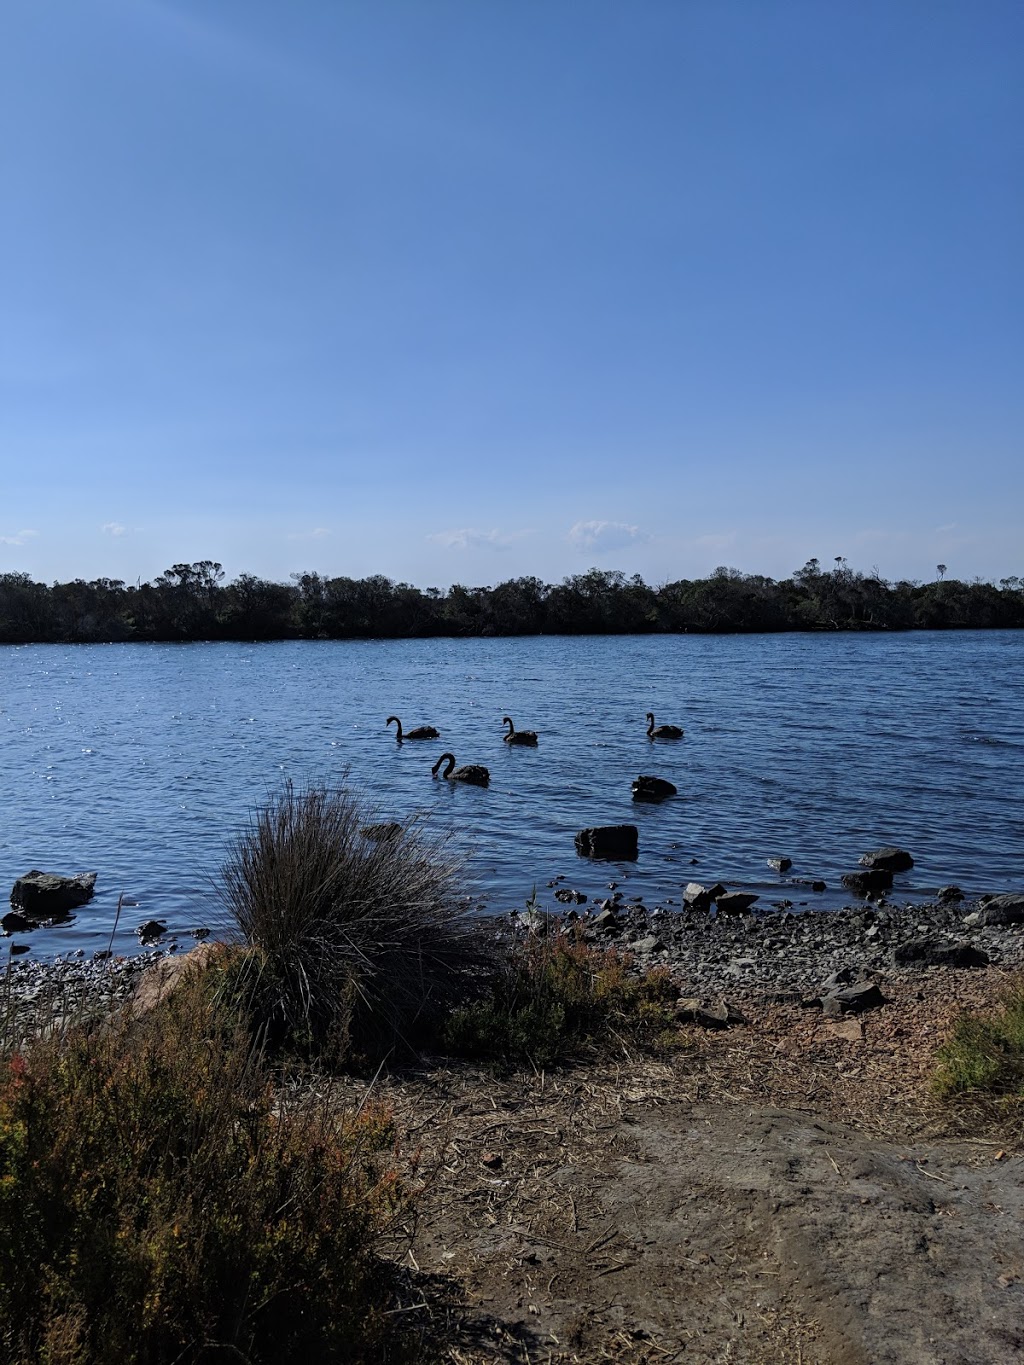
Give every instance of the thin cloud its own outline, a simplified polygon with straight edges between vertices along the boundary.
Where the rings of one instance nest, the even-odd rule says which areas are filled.
[[[567,540],[579,551],[618,549],[649,540],[649,535],[638,526],[619,522],[600,520],[589,520],[576,522],[567,533]]]
[[[487,531],[471,528],[462,528],[429,534],[426,539],[447,549],[465,550],[479,547],[502,548],[529,532],[511,533],[500,532],[497,528]]]
[[[0,544],[12,546],[22,546],[30,539],[39,535],[39,531],[34,529],[23,529],[11,535],[0,535]]]
[[[120,537],[128,534],[128,528],[122,524],[114,521],[103,524],[101,531],[106,534],[115,537]]]
[[[956,529],[958,523],[949,523],[936,527],[936,533],[941,534],[945,534],[951,532]]]
[[[321,540],[331,536],[332,532],[329,528],[321,527],[315,527],[308,531],[290,533],[286,538],[292,541]]]

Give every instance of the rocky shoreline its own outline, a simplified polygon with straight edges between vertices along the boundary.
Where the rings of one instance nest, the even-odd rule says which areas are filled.
[[[512,933],[579,931],[588,943],[630,952],[641,966],[666,966],[680,981],[682,991],[700,995],[758,992],[775,995],[817,991],[838,973],[854,980],[867,977],[907,979],[926,971],[987,966],[1024,967],[1024,897],[1024,893],[969,901],[942,901],[910,904],[854,905],[828,912],[779,910],[736,914],[710,913],[704,906],[668,909],[627,902],[620,893],[584,911],[573,908],[558,916],[534,909],[511,912],[505,923]]]
[[[142,975],[155,963],[167,957],[168,952],[150,952],[127,956],[89,958],[78,954],[46,960],[9,960],[5,973],[0,979],[0,1041],[18,1042],[30,1034],[61,1031],[75,1021],[95,1012],[112,1010],[132,996]]]
[[[665,967],[678,979],[681,996],[711,1001],[753,995],[776,1001],[833,993],[841,987],[867,982],[910,981],[926,973],[991,966],[1024,969],[1024,892],[958,902],[854,904],[835,911],[751,910],[731,914],[709,910],[704,903],[676,908],[648,907],[615,891],[605,900],[579,908],[571,903],[558,915],[535,908],[512,911],[495,921],[499,936],[516,938],[531,934],[580,934],[586,943],[626,951],[640,968]],[[10,959],[0,985],[0,1028],[7,1037],[63,1026],[89,1010],[114,1007],[132,995],[144,971],[175,952],[174,947],[127,956],[87,958],[82,952],[46,961]],[[869,1008],[869,995],[849,1008]]]

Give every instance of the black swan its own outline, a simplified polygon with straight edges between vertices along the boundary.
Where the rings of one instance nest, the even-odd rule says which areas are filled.
[[[683,737],[684,732],[682,728],[674,725],[663,725],[655,727],[654,713],[645,713],[649,723],[646,733],[650,739],[658,738],[671,739]]]
[[[512,719],[508,716],[504,716],[501,724],[509,726],[509,732],[503,736],[504,742],[512,745],[537,746],[539,740],[535,731],[516,731]]]
[[[677,794],[677,789],[674,784],[666,780],[655,776],[641,775],[632,782],[632,792],[634,801],[659,802],[670,796]]]
[[[389,716],[386,722],[386,728],[393,722],[397,725],[397,740],[400,744],[404,739],[416,740],[421,739],[432,739],[440,737],[439,732],[435,727],[427,725],[417,727],[409,731],[403,732],[402,724],[399,718],[395,716]]]
[[[444,753],[438,760],[432,768],[432,775],[436,778],[443,763],[447,760],[447,766],[441,776],[449,780],[480,786],[487,786],[489,782],[489,770],[482,765],[472,764],[456,768],[454,754]]]

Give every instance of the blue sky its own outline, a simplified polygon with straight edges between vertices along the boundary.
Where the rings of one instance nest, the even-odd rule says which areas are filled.
[[[175,561],[209,558],[276,579],[307,568],[356,576],[377,572],[423,585],[483,584],[530,572],[550,581],[598,563],[659,581],[705,573],[721,563],[782,577],[813,555],[898,577],[1024,574],[1023,384],[1024,9],[1017,0],[615,0],[15,0],[0,11],[0,567],[46,580],[102,576],[147,580]]]

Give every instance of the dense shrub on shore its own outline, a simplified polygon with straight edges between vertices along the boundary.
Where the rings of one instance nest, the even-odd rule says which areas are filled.
[[[454,1054],[499,1063],[544,1068],[578,1054],[634,1048],[663,1049],[678,1045],[679,1033],[672,1009],[680,993],[666,968],[655,968],[639,975],[631,971],[629,958],[613,949],[597,949],[574,937],[532,937],[510,948],[492,977],[488,994],[451,1012],[442,1031],[443,1044]]]
[[[383,1296],[388,1281],[374,1255],[375,1239],[403,1196],[386,1154],[391,1137],[388,1114],[369,1106],[353,1117],[337,1116],[325,1101],[286,1105],[244,1029],[232,1029],[203,991],[186,987],[148,1018],[38,1041],[0,1064],[0,1358],[12,1365],[188,1365],[211,1360],[369,1362],[403,1358],[391,1338]]]
[[[227,908],[253,951],[238,959],[232,989],[275,1040],[321,1053],[344,1054],[351,1047],[380,1054],[400,1045],[412,1050],[458,1002],[474,989],[493,958],[458,886],[459,863],[447,852],[446,839],[429,837],[418,820],[376,826],[351,792],[315,785],[300,791],[290,784],[254,812],[249,826],[238,838],[222,872],[223,892]]]
[[[828,570],[814,558],[783,581],[720,566],[709,577],[648,586],[640,577],[594,568],[553,585],[526,576],[488,587],[417,588],[376,574],[362,580],[303,572],[284,585],[244,573],[226,584],[221,564],[207,560],[174,565],[150,583],[131,584],[104,578],[46,586],[23,573],[0,573],[0,643],[371,638],[414,638],[428,636],[511,636],[536,634],[717,633],[825,630],[885,630],[1024,627],[1024,580],[1014,575],[995,583],[951,580],[887,582],[877,574],[854,571],[841,558]]]

